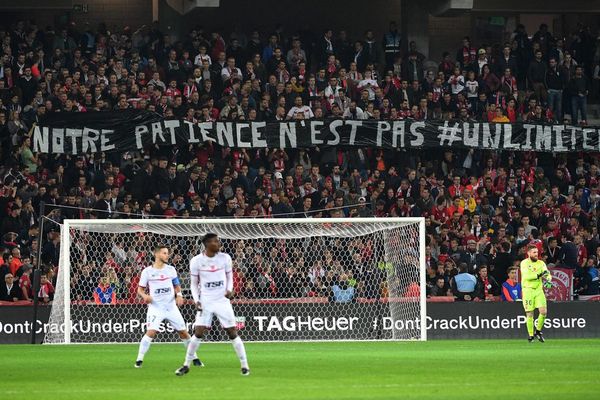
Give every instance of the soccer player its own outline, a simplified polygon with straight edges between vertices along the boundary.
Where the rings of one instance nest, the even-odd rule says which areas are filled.
[[[187,330],[185,322],[178,307],[184,303],[179,280],[175,268],[167,264],[169,257],[169,248],[164,245],[157,245],[154,250],[154,264],[142,270],[137,293],[148,304],[147,319],[147,331],[141,340],[135,368],[141,368],[144,357],[164,320],[167,320],[178,333],[186,349],[191,338]],[[194,353],[192,362],[197,366],[204,366]]]
[[[190,341],[183,366],[176,370],[176,375],[181,376],[189,373],[189,366],[195,357],[195,353],[207,329],[211,328],[213,316],[217,317],[232,343],[234,349],[241,364],[241,374],[247,377],[250,373],[244,345],[237,332],[234,313],[230,301],[233,297],[232,259],[228,254],[220,252],[221,244],[217,235],[213,233],[207,233],[202,239],[205,249],[203,253],[196,256],[190,260],[191,291],[198,308],[195,324],[194,333]]]
[[[535,245],[528,245],[528,257],[521,262],[520,267],[523,304],[527,319],[528,340],[531,344],[535,337],[541,342],[545,341],[542,334],[542,330],[547,313],[547,303],[543,288],[548,288],[552,286],[551,281],[551,275],[544,262],[538,259],[538,247]],[[534,312],[537,308],[539,313],[538,317],[537,324],[534,331]]]

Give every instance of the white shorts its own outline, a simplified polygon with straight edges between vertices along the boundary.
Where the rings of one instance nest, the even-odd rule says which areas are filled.
[[[166,320],[176,331],[180,331],[187,330],[186,324],[177,305],[160,306],[156,305],[149,305],[147,315],[147,330],[155,330],[159,331],[161,327],[161,323]]]
[[[197,311],[196,318],[194,325],[195,326],[211,327],[213,318],[214,315],[219,319],[221,326],[226,329],[236,326],[235,315],[231,304],[229,300],[225,301],[202,303],[202,311]]]

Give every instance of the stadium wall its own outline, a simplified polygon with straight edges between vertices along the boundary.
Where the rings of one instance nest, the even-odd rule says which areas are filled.
[[[374,340],[391,338],[392,324],[396,324],[395,329],[413,329],[419,324],[415,321],[392,320],[389,316],[388,306],[383,303],[354,303],[345,305],[326,303],[308,303],[272,301],[268,303],[253,303],[251,307],[234,306],[237,311],[244,308],[245,312],[236,312],[238,326],[246,340]],[[428,303],[428,339],[522,339],[525,334],[525,321],[521,304],[501,303],[458,303]],[[99,306],[73,306],[73,315],[94,315],[93,322],[83,318],[73,321],[80,339],[91,342],[101,342],[110,337],[121,342],[137,342],[143,333],[143,323],[145,319],[145,308],[135,305]],[[546,322],[545,333],[548,338],[585,338],[600,337],[600,310],[598,302],[563,302],[549,304],[549,317]],[[33,310],[31,306],[1,306],[0,311],[0,344],[13,343],[29,343],[31,338],[31,319]],[[42,306],[39,311],[37,325],[37,341],[42,342],[44,329],[58,329],[47,325],[50,307]],[[213,329],[206,339],[215,341],[224,339],[219,329]],[[159,338],[164,341],[176,341],[175,333],[167,332]],[[187,320],[192,321],[193,310],[191,306],[183,310]],[[123,308],[115,313],[114,307]]]

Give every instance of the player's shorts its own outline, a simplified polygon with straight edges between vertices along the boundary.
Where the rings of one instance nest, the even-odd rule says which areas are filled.
[[[535,309],[543,307],[546,308],[547,304],[546,298],[543,290],[538,289],[536,290],[527,289],[523,288],[522,290],[523,302],[523,306],[526,312],[534,311]]]
[[[230,301],[226,300],[227,301],[211,302],[202,303],[202,311],[197,311],[196,318],[194,325],[195,326],[211,327],[213,318],[214,315],[219,319],[221,326],[226,329],[236,326],[235,317],[233,309]]]
[[[149,305],[147,315],[147,330],[160,330],[161,323],[166,320],[176,331],[180,331],[187,330],[186,324],[178,307],[175,304],[163,306],[157,305]]]

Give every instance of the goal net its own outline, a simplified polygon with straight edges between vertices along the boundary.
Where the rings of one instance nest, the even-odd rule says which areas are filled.
[[[152,249],[158,244],[166,244],[171,250],[170,263],[178,270],[184,296],[189,302],[180,309],[191,330],[195,315],[195,308],[190,295],[189,260],[203,250],[201,237],[209,232],[218,234],[222,243],[222,250],[232,256],[235,297],[232,301],[238,328],[245,341],[368,340],[426,340],[425,319],[426,315],[424,253],[425,224],[422,218],[387,218],[306,219],[85,220],[65,220],[61,228],[60,260],[55,294],[45,338],[45,343],[105,343],[138,342],[145,330],[147,306],[135,295],[141,270],[152,263]],[[177,335],[167,323],[155,340],[167,342],[177,341]],[[216,320],[206,337],[207,341],[227,340]]]

